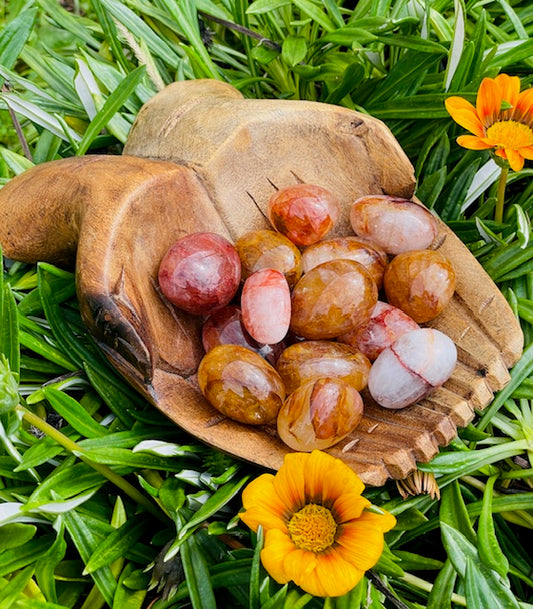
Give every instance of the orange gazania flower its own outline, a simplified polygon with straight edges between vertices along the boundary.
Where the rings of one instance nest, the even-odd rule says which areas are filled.
[[[282,584],[293,581],[305,591],[315,596],[338,596],[348,593],[360,580],[366,571],[375,565],[383,551],[384,533],[397,524],[394,516],[377,508],[361,495],[364,485],[358,476],[344,462],[316,449],[311,453],[289,453],[276,475],[264,474],[251,482],[245,489],[243,495],[244,510],[240,517],[251,529],[256,530],[260,524],[265,532],[265,540],[261,555],[263,566],[276,581]]]
[[[533,87],[520,93],[520,78],[501,74],[494,78],[484,78],[479,88],[475,107],[465,99],[455,96],[445,100],[446,109],[458,124],[470,131],[474,135],[463,135],[457,138],[457,142],[463,147],[476,150],[493,149],[496,155],[507,160],[514,172],[523,169],[524,159],[533,159]]]

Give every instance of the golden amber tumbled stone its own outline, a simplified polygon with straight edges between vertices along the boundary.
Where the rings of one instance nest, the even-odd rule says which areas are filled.
[[[349,259],[360,263],[369,271],[379,288],[381,287],[384,273],[388,262],[388,257],[385,251],[381,247],[362,238],[350,236],[346,237],[337,237],[320,241],[306,248],[302,253],[302,257],[303,271],[306,273],[317,265],[327,261],[338,259]]]
[[[358,391],[351,385],[339,379],[329,378],[322,378],[304,383],[286,399],[278,415],[277,424],[278,433],[283,442],[293,449],[299,451],[311,451],[315,449],[321,450],[332,446],[340,441],[356,428],[362,418],[364,408],[362,399]]]
[[[233,345],[219,345],[210,350],[201,361],[198,370],[198,383],[203,394],[213,407],[229,418],[246,424],[259,425],[273,422],[277,416],[286,394],[282,380],[277,371],[258,354],[244,347]]]
[[[280,233],[272,230],[262,229],[247,232],[235,242],[235,248],[241,260],[241,271],[242,279],[245,280],[256,271],[268,268],[275,269],[284,274],[288,284],[292,288],[302,274],[302,257],[300,251],[292,241]]]
[[[428,322],[438,316],[451,299],[455,290],[456,282],[456,277],[454,269],[450,261],[440,252],[433,250],[415,250],[400,254],[391,260],[384,277],[384,288],[389,304],[398,307],[418,323]]]
[[[360,352],[348,345],[326,340],[322,341],[304,341],[296,343],[286,348],[281,354],[276,364],[277,369],[284,383],[287,394],[291,393],[304,383],[310,380],[326,377],[338,378],[352,385],[356,390],[360,391],[366,386],[371,365],[369,359]]]
[[[367,322],[377,302],[378,292],[376,284],[369,272],[363,265],[351,260],[340,259],[322,263],[303,275],[294,288],[292,294],[291,331],[297,336],[309,339],[330,339],[350,331],[359,325]]]

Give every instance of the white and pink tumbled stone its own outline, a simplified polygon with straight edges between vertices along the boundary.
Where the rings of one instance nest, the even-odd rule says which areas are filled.
[[[392,346],[382,351],[371,367],[368,379],[368,390],[375,401],[385,408],[394,409],[403,408],[420,400],[442,385],[451,375],[457,363],[457,351],[454,343],[447,335],[435,329],[423,328],[408,332],[400,337]]]
[[[290,289],[284,274],[277,270],[268,268],[257,271],[248,277],[244,283],[241,296],[241,302],[242,320],[247,331],[258,343],[275,344],[283,340],[288,331],[291,317],[291,304]]]

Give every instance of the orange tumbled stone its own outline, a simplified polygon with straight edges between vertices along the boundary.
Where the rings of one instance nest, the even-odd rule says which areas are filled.
[[[385,251],[379,246],[361,238],[349,236],[347,237],[339,237],[323,240],[308,247],[302,252],[302,257],[303,271],[307,272],[319,264],[332,260],[339,259],[349,259],[361,263],[371,274],[379,288],[381,287],[384,273],[388,262],[388,257]]]
[[[304,341],[296,343],[286,348],[281,354],[276,364],[277,369],[284,383],[286,391],[289,395],[306,381],[325,377],[338,378],[350,384],[357,390],[361,390],[366,386],[371,365],[369,359],[360,352],[347,345],[325,340],[323,341]]]
[[[323,450],[339,442],[357,427],[362,418],[364,408],[362,399],[358,391],[351,385],[339,379],[329,378],[322,378],[304,383],[286,399],[278,415],[277,424],[278,433],[283,442],[294,450],[301,451]]]
[[[248,232],[239,238],[234,244],[241,261],[241,276],[244,281],[253,273],[259,270],[267,268],[275,269],[283,273],[291,289],[302,275],[302,257],[300,252],[293,242],[280,233],[272,230],[263,229]]]
[[[258,354],[244,347],[233,345],[219,345],[210,350],[201,361],[198,370],[198,381],[200,389],[211,405],[227,417],[246,424],[258,425],[275,421],[286,394],[282,380],[277,371]]]
[[[352,330],[369,319],[372,311],[377,302],[378,292],[376,284],[368,270],[356,261],[340,259],[322,263],[303,275],[294,288],[292,294],[292,308],[290,328],[294,335],[309,339],[331,339]]]
[[[299,246],[304,246],[312,244],[318,241],[328,233],[334,226],[340,214],[340,204],[336,198],[331,192],[320,186],[311,184],[297,184],[280,189],[270,198],[267,208],[269,220],[275,229],[286,236],[294,243]]]
[[[384,276],[384,288],[389,304],[398,307],[418,323],[429,322],[439,315],[450,300],[455,290],[456,282],[456,277],[454,269],[450,261],[440,252],[433,250],[415,250],[400,254],[391,261]]]

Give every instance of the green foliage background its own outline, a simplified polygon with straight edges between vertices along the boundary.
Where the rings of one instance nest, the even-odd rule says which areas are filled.
[[[0,185],[36,163],[95,151],[119,154],[140,106],[164,86],[176,80],[208,77],[229,81],[248,97],[317,100],[353,108],[385,120],[412,160],[418,180],[417,195],[452,227],[500,287],[520,320],[526,338],[524,355],[512,372],[512,381],[493,403],[423,470],[436,475],[442,494],[440,501],[424,494],[403,501],[394,483],[367,490],[367,497],[396,514],[399,526],[387,536],[388,547],[379,563],[352,593],[340,599],[318,599],[271,581],[258,564],[261,541],[239,523],[240,489],[261,471],[217,453],[186,436],[134,393],[107,364],[86,333],[79,317],[73,275],[43,263],[31,266],[5,260],[0,295],[0,606],[4,609],[119,609],[302,608],[348,609],[389,607],[432,608],[533,608],[533,560],[530,552],[533,526],[533,358],[531,345],[533,316],[533,244],[529,243],[533,186],[530,166],[508,178],[504,223],[492,221],[499,170],[488,153],[467,151],[454,144],[461,130],[445,113],[444,98],[455,93],[473,101],[482,78],[504,72],[521,77],[523,89],[533,85],[533,6],[528,1],[488,0],[337,0],[90,0],[11,0],[0,8]]]

